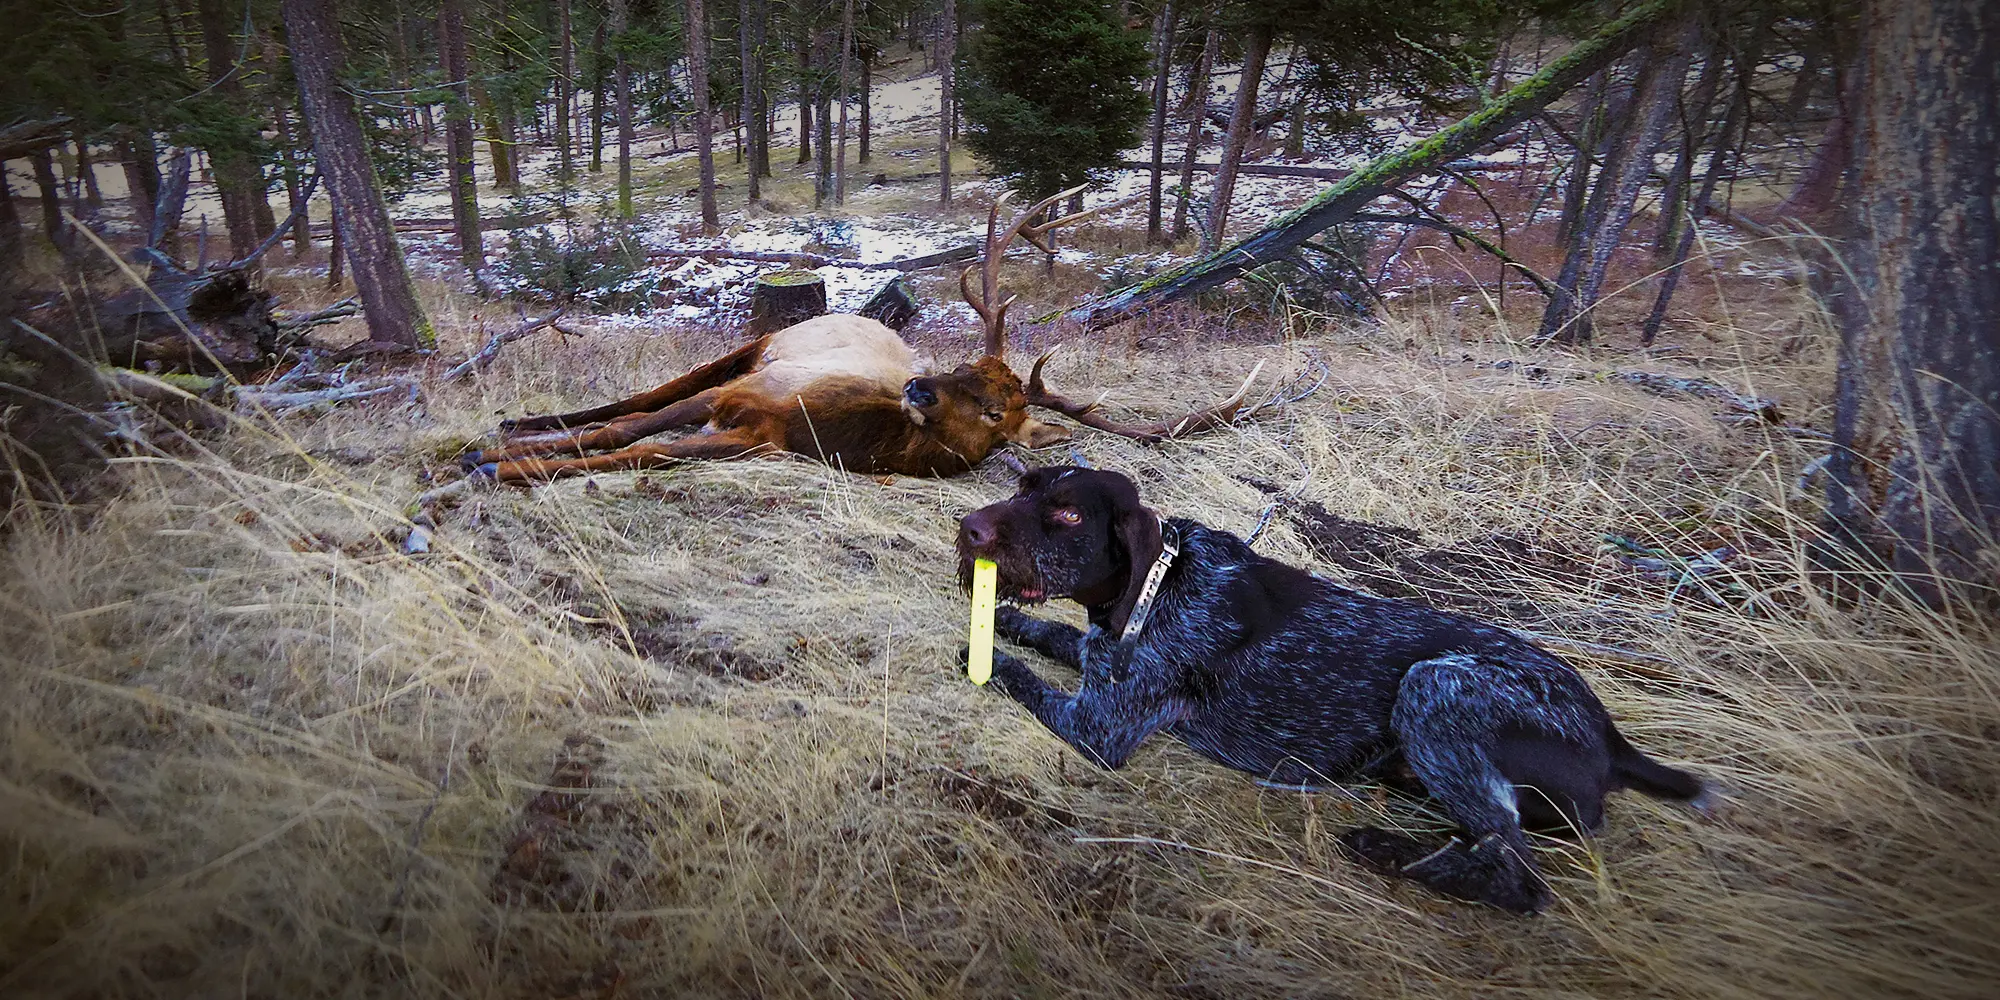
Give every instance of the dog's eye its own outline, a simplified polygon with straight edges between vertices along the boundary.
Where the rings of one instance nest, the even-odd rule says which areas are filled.
[[[1055,522],[1068,526],[1074,526],[1080,523],[1082,519],[1081,513],[1075,509],[1065,508],[1059,508],[1052,511],[1050,515]]]

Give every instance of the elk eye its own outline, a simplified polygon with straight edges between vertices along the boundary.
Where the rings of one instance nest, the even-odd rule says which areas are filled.
[[[982,414],[984,420],[990,423],[998,424],[1003,418],[1005,413],[989,410]]]
[[[1065,508],[1058,508],[1051,512],[1051,518],[1058,523],[1067,526],[1074,526],[1080,523],[1082,519],[1081,513],[1075,509]]]

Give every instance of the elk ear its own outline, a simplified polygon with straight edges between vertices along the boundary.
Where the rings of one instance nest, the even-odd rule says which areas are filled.
[[[1039,421],[1031,417],[1025,417],[1017,429],[1007,435],[1008,439],[1031,449],[1037,449],[1068,441],[1072,438],[1071,431],[1064,427]]]
[[[1130,495],[1128,503],[1121,503],[1113,516],[1112,533],[1125,551],[1128,578],[1125,588],[1114,606],[1109,625],[1114,636],[1122,634],[1135,608],[1152,565],[1158,559],[1163,547],[1161,520],[1157,514],[1137,502],[1135,489]]]

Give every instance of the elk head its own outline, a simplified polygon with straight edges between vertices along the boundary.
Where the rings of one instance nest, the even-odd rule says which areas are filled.
[[[909,380],[903,388],[903,406],[913,422],[943,436],[959,439],[945,442],[960,454],[985,455],[1006,440],[1032,448],[1041,448],[1070,439],[1069,430],[1034,419],[1027,412],[1028,399],[1020,378],[999,358],[988,355],[945,374],[920,376]]]
[[[1086,425],[1150,443],[1232,423],[1240,411],[1263,364],[1260,360],[1235,394],[1220,403],[1171,420],[1148,425],[1132,425],[1113,421],[1097,412],[1097,402],[1079,404],[1045,388],[1042,371],[1054,348],[1037,358],[1026,386],[1004,362],[1006,312],[1018,296],[999,297],[999,266],[1007,248],[1017,235],[1051,256],[1056,251],[1047,234],[1115,206],[1108,205],[1057,218],[1042,219],[1057,202],[1083,191],[1084,184],[1043,199],[1021,215],[1002,233],[998,216],[1013,194],[1004,192],[991,207],[981,265],[963,269],[960,276],[961,294],[983,322],[985,356],[973,365],[962,366],[953,375],[984,368],[996,387],[1005,383],[1008,415],[1020,411],[1025,437],[1006,433],[1005,438],[1035,447],[1031,440],[1040,428],[1059,436],[1046,436],[1045,444],[1068,439],[1068,431],[1027,418],[1023,406],[1035,406],[1060,412]],[[975,269],[981,273],[980,294],[975,295],[970,283]],[[916,379],[905,388],[905,407],[911,407],[910,388],[926,380]]]

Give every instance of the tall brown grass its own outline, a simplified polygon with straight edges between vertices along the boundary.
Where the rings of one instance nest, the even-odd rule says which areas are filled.
[[[1422,303],[1378,328],[1325,326],[1272,347],[1209,339],[1141,352],[1116,331],[1058,356],[1050,374],[1070,392],[1106,388],[1114,411],[1161,414],[1231,384],[1256,358],[1325,360],[1332,373],[1316,395],[1238,429],[1153,448],[1083,431],[1075,447],[1095,464],[1132,473],[1158,508],[1247,533],[1271,501],[1245,479],[1268,481],[1345,516],[1410,527],[1439,543],[1510,533],[1586,558],[1607,530],[1691,555],[1728,541],[1743,551],[1720,579],[1676,590],[1599,559],[1586,580],[1505,565],[1476,587],[1535,607],[1638,744],[1719,781],[1729,801],[1714,819],[1630,795],[1613,801],[1608,833],[1583,845],[1543,842],[1560,902],[1544,917],[1518,920],[1367,875],[1335,854],[1331,833],[1359,821],[1435,828],[1438,816],[1369,788],[1310,796],[1262,789],[1160,738],[1116,774],[1091,769],[997,692],[972,688],[953,668],[965,612],[949,566],[956,517],[1010,490],[996,463],[958,479],[879,482],[796,460],[714,464],[472,496],[442,519],[430,554],[399,555],[404,505],[497,412],[609,397],[700,359],[715,335],[625,328],[521,343],[471,386],[432,386],[420,409],[388,404],[239,426],[193,450],[134,454],[112,468],[120,489],[87,509],[17,508],[0,570],[0,996],[1367,996],[1976,997],[2000,977],[1995,755],[2000,699],[1992,623],[1946,618],[1889,595],[1837,606],[1809,576],[1815,509],[1794,484],[1811,442],[1718,422],[1708,402],[1650,396],[1614,382],[1539,380],[1478,362],[1531,355],[1479,308]],[[1682,368],[1779,398],[1808,423],[1826,394],[1827,349],[1796,301],[1778,297],[1732,310],[1726,337],[1694,340],[1683,359],[1569,358],[1569,365]],[[1336,574],[1282,509],[1256,543],[1268,554]],[[438,298],[440,327],[472,339],[464,303]]]

